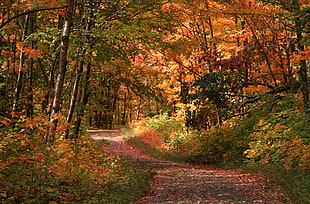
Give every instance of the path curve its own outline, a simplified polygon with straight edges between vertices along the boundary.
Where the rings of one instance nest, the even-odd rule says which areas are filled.
[[[258,203],[271,204],[280,204],[281,193],[272,191],[264,186],[265,178],[261,176],[242,173],[230,170],[223,170],[208,168],[208,166],[187,164],[160,160],[152,158],[135,149],[124,140],[119,131],[115,130],[89,130],[90,135],[96,143],[104,140],[108,142],[108,151],[113,155],[121,155],[137,163],[145,168],[150,168],[157,173],[153,180],[152,189],[149,194],[134,204],[158,204],[162,203],[185,204],[200,204],[204,203],[209,204],[237,204],[241,203],[252,204]]]

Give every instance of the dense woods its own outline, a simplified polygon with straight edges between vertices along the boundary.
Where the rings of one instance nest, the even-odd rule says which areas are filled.
[[[0,176],[0,195],[4,200],[18,202],[24,199],[39,199],[34,192],[48,200],[68,199],[75,189],[86,186],[95,188],[89,179],[94,179],[95,171],[103,174],[96,188],[101,185],[116,185],[112,179],[130,182],[127,178],[135,173],[122,169],[122,164],[111,161],[111,157],[96,149],[85,135],[85,130],[93,128],[116,129],[130,125],[133,133],[143,141],[158,148],[191,154],[191,161],[205,162],[250,163],[271,164],[285,170],[297,170],[308,176],[310,166],[309,121],[310,107],[309,88],[310,36],[310,5],[308,0],[194,0],[158,1],[136,0],[131,1],[51,0],[1,0],[0,7],[0,149],[1,153]],[[55,189],[59,184],[72,187],[65,189],[65,194],[58,196]],[[87,175],[78,166],[90,169]],[[73,182],[82,179],[81,183],[73,188]],[[21,182],[13,180],[17,176],[22,177]],[[67,167],[76,172],[66,172]],[[78,199],[89,195],[85,192]],[[19,193],[14,193],[14,189],[20,189]],[[42,190],[41,185],[49,186]],[[110,168],[112,163],[118,167]]]

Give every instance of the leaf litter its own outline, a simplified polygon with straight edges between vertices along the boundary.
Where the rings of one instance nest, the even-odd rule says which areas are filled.
[[[161,160],[149,157],[133,147],[123,138],[118,130],[91,130],[89,133],[96,143],[100,144],[101,141],[105,141],[104,146],[111,155],[124,157],[133,162],[138,164],[140,167],[149,169],[155,172],[150,192],[145,196],[132,204],[159,204],[163,203],[194,204],[206,203],[211,204],[241,203],[254,204],[258,203],[271,204],[282,204],[283,195],[278,187],[274,186],[270,187],[266,187],[267,178],[260,175],[244,173],[231,170],[214,169],[204,165],[198,165],[174,162]]]

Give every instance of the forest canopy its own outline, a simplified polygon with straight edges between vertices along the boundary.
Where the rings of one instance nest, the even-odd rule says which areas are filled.
[[[84,138],[84,131],[91,128],[116,129],[130,125],[145,140],[151,141],[159,135],[164,148],[176,151],[182,151],[212,160],[254,161],[264,163],[278,163],[286,169],[297,168],[310,169],[309,118],[310,111],[309,90],[310,34],[310,5],[308,0],[187,0],[159,1],[137,0],[127,1],[119,0],[105,1],[83,0],[1,0],[0,7],[0,151],[6,152],[1,158],[1,171],[11,164],[8,159],[14,157],[14,152],[38,151],[38,146],[56,147],[62,141],[73,141]]]

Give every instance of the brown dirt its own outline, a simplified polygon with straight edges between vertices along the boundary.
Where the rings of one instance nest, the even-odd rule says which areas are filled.
[[[210,168],[204,165],[196,165],[166,161],[155,159],[143,154],[142,152],[132,147],[124,140],[119,131],[115,130],[91,130],[89,132],[92,138],[97,142],[104,140],[108,142],[107,148],[111,155],[121,155],[130,160],[140,165],[141,167],[150,169],[156,173],[153,179],[153,183],[150,193],[133,204],[146,204],[150,203],[155,204],[163,203],[188,204],[208,203],[209,204],[222,204],[231,203],[235,204],[244,203],[249,204],[256,203],[275,204],[284,203],[279,201],[282,196],[279,189],[273,185],[268,188],[265,185],[267,179],[259,175],[248,174],[230,170],[223,170]]]

